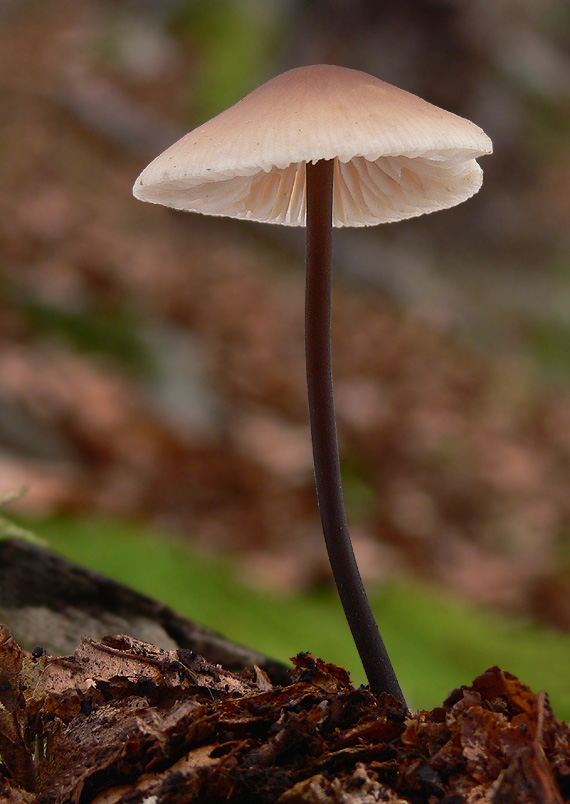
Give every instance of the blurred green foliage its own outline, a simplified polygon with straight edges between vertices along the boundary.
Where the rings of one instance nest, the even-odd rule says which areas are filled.
[[[191,107],[194,124],[203,122],[234,103],[270,76],[266,75],[267,65],[276,46],[281,20],[281,4],[264,0],[185,0],[175,7],[171,22],[171,27],[195,56],[197,68],[193,77]]]
[[[570,133],[570,117],[566,107],[551,99],[538,96],[527,97],[526,113],[527,131],[530,145],[534,152],[534,156],[540,160],[549,163],[556,163],[565,157],[568,147],[568,140]]]
[[[17,492],[5,494],[0,494],[0,539],[20,539],[43,545],[43,541],[30,530],[24,528],[17,524],[10,518],[2,516],[1,512],[12,503],[24,496],[25,490],[23,489]]]
[[[377,493],[370,470],[357,455],[345,455],[342,460],[343,492],[348,519],[355,522],[365,522],[375,509],[377,498]]]
[[[99,354],[111,358],[121,364],[122,369],[137,376],[146,377],[153,376],[156,368],[152,354],[139,333],[137,323],[131,310],[119,308],[116,304],[108,305],[93,303],[86,308],[72,309],[68,306],[44,301],[25,291],[18,290],[3,282],[2,293],[19,312],[35,334],[55,336],[65,341],[77,351],[87,354]]]
[[[536,364],[538,373],[556,388],[567,387],[570,383],[570,326],[553,320],[541,321],[528,322],[525,327],[525,334],[529,357]]]

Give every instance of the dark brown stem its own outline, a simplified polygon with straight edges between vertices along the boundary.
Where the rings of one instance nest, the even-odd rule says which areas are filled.
[[[322,525],[331,566],[345,614],[371,688],[376,693],[389,692],[405,704],[405,700],[371,609],[355,559],[345,513],[338,448],[333,392],[331,341],[331,259],[333,184],[334,160],[306,164],[307,204],[306,315],[306,360],[309,407],[317,492]]]

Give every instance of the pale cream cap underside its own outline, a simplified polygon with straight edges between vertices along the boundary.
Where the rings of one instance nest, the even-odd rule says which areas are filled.
[[[454,206],[477,192],[482,183],[482,172],[474,158],[492,152],[492,142],[478,126],[362,72],[329,65],[296,68],[267,82],[230,108],[185,136],[153,161],[138,178],[132,191],[138,199],[189,211],[291,225],[305,225],[305,162],[335,159],[333,224],[337,226],[364,226],[403,219]]]

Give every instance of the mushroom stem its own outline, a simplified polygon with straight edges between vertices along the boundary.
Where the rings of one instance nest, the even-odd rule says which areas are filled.
[[[405,700],[369,603],[355,558],[348,528],[344,504],[338,447],[333,391],[331,340],[331,261],[334,160],[322,160],[306,164],[307,249],[306,260],[306,294],[305,323],[307,386],[317,494],[323,530],[332,571],[348,623],[372,691],[376,693],[388,692],[405,704]]]

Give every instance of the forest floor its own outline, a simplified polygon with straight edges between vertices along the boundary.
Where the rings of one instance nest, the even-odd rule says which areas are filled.
[[[562,804],[570,799],[570,729],[554,717],[544,693],[536,695],[506,672],[493,667],[468,686],[454,691],[439,708],[413,714],[388,694],[376,696],[366,688],[353,689],[344,670],[302,653],[296,659],[290,685],[274,686],[264,672],[235,674],[213,665],[190,650],[166,651],[126,637],[110,637],[100,642],[84,639],[73,657],[54,659],[39,651],[25,655],[4,628],[0,626],[0,671],[2,679],[0,719],[1,774],[9,773],[10,782],[0,783],[1,804],[54,804],[61,802],[111,804],[150,800],[162,804],[178,801],[301,804],[370,804],[380,801],[396,804]]]

